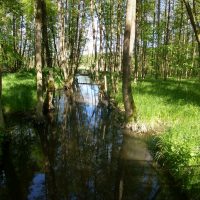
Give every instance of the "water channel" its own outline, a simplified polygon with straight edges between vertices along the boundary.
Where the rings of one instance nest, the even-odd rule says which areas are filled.
[[[57,92],[54,100],[55,110],[46,116],[46,123],[34,125],[33,121],[28,118],[24,118],[18,117],[11,120],[8,131],[2,139],[0,155],[0,200],[77,200],[81,199],[88,200],[92,199],[101,200],[115,200],[119,199],[130,200],[174,200],[183,199],[177,192],[175,187],[170,180],[165,177],[160,169],[155,165],[147,148],[144,138],[124,135],[118,124],[113,119],[113,115],[110,109],[100,103],[98,85],[92,84],[90,79],[86,76],[78,76],[77,78],[79,83],[73,96],[62,90]]]

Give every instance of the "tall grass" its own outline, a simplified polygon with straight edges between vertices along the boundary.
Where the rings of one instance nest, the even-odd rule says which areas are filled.
[[[34,73],[28,72],[17,72],[19,73],[6,74],[3,76],[2,85],[2,101],[4,113],[15,112],[24,112],[30,110],[34,108],[36,104],[36,88],[35,77]]]
[[[171,173],[174,178],[181,186],[184,191],[187,191],[191,199],[200,199],[200,192],[199,194],[200,186],[200,83],[193,81],[185,81],[179,82],[174,80],[164,81],[147,80],[132,85],[133,89],[133,94],[137,109],[139,120],[147,124],[158,123],[163,124],[165,127],[164,132],[158,135],[151,136],[150,147],[156,159]],[[120,90],[116,97],[116,99],[122,108],[122,95]]]

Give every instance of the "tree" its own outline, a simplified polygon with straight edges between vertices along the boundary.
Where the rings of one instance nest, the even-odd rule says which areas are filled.
[[[194,0],[193,1],[193,8],[194,12],[193,12],[191,7],[189,1],[185,0],[183,0],[184,3],[189,17],[193,30],[194,31],[196,40],[198,45],[199,59],[199,68],[200,66],[200,26],[198,20],[197,22],[196,9],[196,5]]]
[[[46,65],[51,68],[52,66],[52,60],[49,46],[49,42],[48,25],[47,11],[46,4],[46,0],[41,0],[42,6],[41,4],[42,14],[42,32],[43,48],[45,49],[46,57]]]
[[[161,32],[161,0],[157,0],[157,24],[156,23],[157,27],[157,45],[156,60],[156,71],[155,78],[158,79],[160,71],[160,62],[159,57],[160,59],[160,52],[159,54],[160,50],[161,38],[162,37]]]
[[[122,66],[123,70],[122,85],[123,101],[124,103],[126,120],[129,121],[133,119],[136,120],[136,107],[133,98],[132,94],[131,81],[131,64],[135,39],[135,31],[136,11],[136,0],[128,0],[127,2],[126,19],[126,23],[124,37],[124,44],[123,51]]]
[[[94,21],[94,0],[90,0],[90,10],[92,25],[92,30],[93,42],[93,46],[94,60],[92,62],[92,66],[95,70],[97,73],[98,69],[97,56],[97,44],[96,33],[96,29]]]
[[[36,0],[36,7],[35,26],[35,58],[36,70],[37,76],[36,74],[37,80],[37,115],[38,119],[42,118],[43,114],[43,89],[42,70],[42,1],[40,0]]]
[[[65,5],[63,0],[57,0],[58,8],[58,21],[59,39],[59,46],[58,50],[59,58],[59,64],[63,72],[65,82],[67,81],[68,77],[68,63],[66,58],[67,54],[67,49],[65,40],[65,30],[66,32],[65,23],[66,23],[65,21],[66,17],[64,11],[64,5]]]

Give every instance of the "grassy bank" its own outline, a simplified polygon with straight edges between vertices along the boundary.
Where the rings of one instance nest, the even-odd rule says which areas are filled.
[[[26,111],[34,109],[34,108],[36,104],[36,91],[35,74],[31,72],[20,72],[16,73],[3,74],[2,86],[3,90],[2,91],[2,101],[4,113],[19,112],[26,112]]]
[[[162,81],[157,81],[147,80],[133,85],[133,91],[138,113],[139,121],[149,124],[164,124],[165,128],[163,133],[152,136],[150,142],[150,147],[156,159],[171,173],[174,178],[193,199],[200,199],[199,189],[200,191],[200,115],[200,84],[193,81],[185,81],[179,82],[174,80],[170,80],[166,82]],[[116,97],[117,102],[119,102],[119,106],[122,106],[122,101],[121,88]]]
[[[4,113],[23,112],[29,111],[35,109],[36,105],[37,98],[36,95],[36,75],[34,70],[30,71],[22,71],[14,73],[7,73],[3,75],[2,82],[2,101]],[[53,69],[55,85],[56,89],[61,88],[63,87],[63,83],[62,79],[60,75],[60,70],[59,68],[55,68]],[[49,69],[44,69],[44,73],[47,78],[48,70]]]

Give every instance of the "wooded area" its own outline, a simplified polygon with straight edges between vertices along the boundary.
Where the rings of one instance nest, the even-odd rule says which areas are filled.
[[[195,113],[199,113],[199,91],[198,86],[200,79],[200,0],[87,0],[0,0],[0,125],[3,131],[6,127],[4,118],[6,114],[2,99],[4,89],[2,82],[2,77],[23,72],[33,72],[35,80],[36,102],[35,109],[38,122],[44,117],[44,102],[52,102],[56,84],[68,92],[76,82],[76,76],[81,70],[86,71],[89,76],[99,84],[104,98],[109,102],[114,99],[124,104],[123,110],[125,114],[124,122],[136,124],[143,120],[142,107],[137,99],[139,91],[149,91],[150,95],[165,96],[160,105],[166,100],[166,105],[176,101],[177,105],[187,104],[187,109],[193,112],[190,106],[197,106]],[[187,166],[190,164],[199,166],[199,153],[195,151],[195,157],[191,152],[198,148],[196,139],[192,138],[193,146],[187,148],[187,155],[193,155],[182,165]],[[199,176],[194,180],[188,180],[182,184],[185,190],[196,192],[199,188]],[[195,114],[194,126],[188,127],[184,130],[190,130],[195,127],[193,133],[198,139],[199,133],[198,118]],[[165,148],[159,146],[163,151],[163,155],[174,150],[166,145],[169,138],[165,137]],[[184,175],[185,168],[178,172],[172,170],[172,175],[179,178]],[[158,110],[155,114],[157,121],[162,120],[162,111]],[[152,108],[151,96],[145,105],[146,109]],[[162,131],[170,133],[173,122]],[[166,116],[174,112],[170,110],[163,120],[169,120]],[[185,143],[181,143],[180,151],[176,155],[180,153]],[[176,168],[169,160],[169,167]],[[47,109],[54,107],[48,103]],[[198,174],[196,169],[190,173]],[[176,121],[175,115],[171,121]],[[7,86],[13,83],[8,81]],[[145,130],[149,131],[148,124]],[[184,128],[176,131],[181,132]],[[166,124],[162,122],[162,127]],[[180,167],[181,162],[177,162]],[[174,99],[170,100],[173,95]]]
[[[3,69],[8,71],[13,72],[22,68],[30,68],[35,66],[35,55],[38,50],[39,36],[41,33],[42,43],[42,47],[41,51],[42,59],[42,67],[46,67],[59,66],[63,70],[63,75],[66,79],[69,74],[73,74],[79,66],[84,50],[85,45],[88,39],[92,39],[93,43],[93,58],[91,67],[96,70],[115,71],[120,71],[124,32],[125,28],[125,19],[126,1],[86,1],[46,1],[42,0],[34,1],[29,0],[13,1],[1,1],[1,65]],[[136,78],[140,77],[144,78],[148,74],[154,75],[155,78],[162,77],[165,79],[169,76],[185,77],[186,78],[197,76],[199,63],[199,13],[199,1],[193,1],[178,0],[159,1],[146,0],[148,1],[137,1],[137,9],[135,49],[134,68]],[[92,27],[92,35],[88,38],[88,32]]]
[[[86,56],[85,46],[91,39],[93,44],[89,46],[92,55],[87,55],[91,58],[89,63],[85,63],[92,73],[98,74],[98,72],[110,72],[114,84],[116,77],[112,74],[121,72],[123,43],[125,23],[126,1],[83,1],[66,1],[60,0],[56,1],[42,0],[33,1],[29,0],[13,1],[1,1],[1,32],[0,36],[1,44],[1,71],[11,72],[15,72],[22,69],[28,69],[36,67],[37,75],[37,83],[38,99],[41,99],[43,84],[46,78],[47,72],[55,68],[60,68],[62,76],[66,83],[72,81],[74,75],[81,64],[83,55]],[[177,79],[199,77],[200,56],[199,19],[199,1],[174,0],[158,1],[146,0],[137,2],[136,27],[132,30],[136,36],[134,40],[129,44],[134,45],[134,54],[130,52],[132,58],[131,73],[127,71],[125,76],[127,77],[132,73],[132,77],[135,81],[139,78],[143,79],[147,76],[155,77],[155,79],[161,78],[165,80],[169,77],[176,77]],[[122,63],[126,66],[127,57]],[[131,24],[135,19],[130,19]]]

